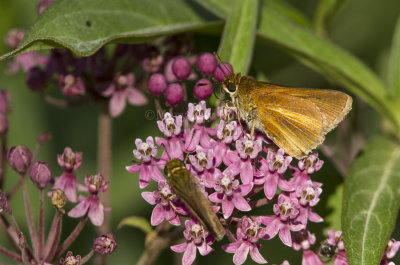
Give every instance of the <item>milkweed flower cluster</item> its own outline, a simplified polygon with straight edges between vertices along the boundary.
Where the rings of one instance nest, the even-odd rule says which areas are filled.
[[[174,158],[187,161],[186,166],[217,211],[216,213],[226,228],[235,227],[236,231],[232,231],[231,244],[221,246],[226,252],[234,254],[233,261],[236,265],[244,263],[248,255],[256,262],[261,263],[268,262],[259,251],[263,240],[269,240],[278,235],[282,242],[289,247],[296,247],[296,243],[291,238],[297,233],[310,233],[307,229],[308,222],[320,222],[324,220],[312,209],[318,203],[322,184],[311,180],[310,175],[322,167],[323,161],[319,160],[317,153],[313,153],[295,164],[293,159],[275,146],[267,139],[260,134],[252,138],[233,115],[228,116],[224,110],[218,109],[215,121],[210,118],[214,115],[203,100],[197,104],[189,103],[187,115],[176,115],[168,112],[156,123],[164,137],[149,137],[144,140],[136,139],[133,154],[137,161],[134,165],[127,166],[127,170],[132,173],[139,173],[139,186],[144,189],[152,179],[158,183],[158,189],[154,191],[146,191],[141,194],[147,202],[155,206],[151,218],[151,225],[158,225],[164,220],[175,226],[185,225],[185,243],[170,247],[174,252],[184,252],[183,265],[191,265],[195,258],[197,249],[202,256],[212,252],[213,237],[190,212],[175,194],[173,188],[161,173],[167,160]],[[251,209],[261,206],[272,207],[274,215],[269,216],[251,216]],[[255,200],[252,196],[264,192],[264,198]],[[182,128],[185,123],[189,125],[186,129]],[[156,155],[161,151],[161,159]],[[285,174],[291,174],[288,179]]]

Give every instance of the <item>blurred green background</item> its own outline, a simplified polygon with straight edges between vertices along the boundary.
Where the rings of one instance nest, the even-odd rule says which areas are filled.
[[[8,61],[0,63],[0,88],[10,90],[12,112],[9,116],[9,145],[24,144],[33,150],[37,137],[44,132],[52,132],[53,139],[45,145],[38,159],[47,161],[50,165],[54,176],[60,175],[62,170],[57,164],[55,155],[63,152],[64,147],[69,146],[75,151],[83,151],[83,167],[77,172],[81,182],[86,173],[96,174],[97,140],[97,107],[83,107],[67,109],[60,109],[47,105],[39,95],[30,91],[25,84],[24,74],[20,73],[13,76],[6,74]],[[142,199],[138,185],[138,176],[129,173],[124,169],[131,159],[135,139],[159,135],[155,120],[149,121],[145,119],[145,110],[154,109],[151,104],[140,108],[128,106],[124,113],[113,121],[113,154],[111,191],[112,225],[118,244],[116,252],[109,257],[109,264],[135,264],[144,248],[144,233],[136,229],[125,227],[118,230],[117,225],[124,217],[135,215],[150,218],[152,207]],[[400,0],[346,0],[329,25],[328,30],[331,39],[340,46],[354,54],[380,75],[385,76],[393,30],[400,13]],[[272,45],[256,44],[251,72],[260,79],[264,76],[274,83],[302,87],[329,87],[328,82],[322,76],[307,68],[283,52]],[[28,29],[37,17],[35,0],[0,0],[0,36],[5,36],[10,29],[17,27]],[[323,215],[332,210],[327,207],[327,199],[342,180],[340,175],[325,158],[326,163],[322,170],[315,175],[314,180],[324,183],[324,189],[317,212]],[[263,244],[261,251],[270,264],[279,264],[286,259],[292,264],[301,264],[300,254],[281,244],[276,238]],[[355,107],[351,119],[359,121],[367,136],[373,135],[380,127],[379,115],[356,98]],[[85,255],[90,249],[95,236],[95,228],[88,222],[86,228],[71,249],[76,254]],[[232,255],[224,252],[219,248],[225,242],[214,244],[215,253],[197,259],[195,264],[232,264]],[[23,231],[27,231],[22,195],[18,193],[11,201],[11,205]],[[196,45],[200,51],[217,51],[219,37],[194,36],[197,41]],[[311,20],[319,1],[308,1],[288,0],[287,2],[297,7]],[[160,257],[155,264],[180,264],[180,258],[175,257],[168,248]],[[18,176],[7,169],[5,192],[18,180]],[[31,190],[30,194],[34,209],[34,214],[38,212],[38,193],[29,182]],[[64,216],[64,235],[71,230],[78,221]],[[317,235],[317,247],[322,238],[323,224],[310,226]],[[47,204],[46,212],[47,228],[50,224],[55,210]],[[0,244],[11,248],[6,239],[5,233],[0,231]],[[0,262],[7,264],[14,263],[0,254]],[[9,50],[0,42],[0,54],[4,54]],[[327,139],[334,141],[335,134],[331,133]],[[246,264],[255,264],[249,257]],[[73,205],[67,205],[68,210]]]

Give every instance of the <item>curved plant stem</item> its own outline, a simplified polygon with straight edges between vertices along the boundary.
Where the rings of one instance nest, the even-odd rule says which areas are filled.
[[[6,256],[10,257],[12,259],[17,261],[21,263],[22,261],[22,257],[16,253],[5,248],[1,246],[0,247],[0,253],[4,254]]]
[[[54,259],[60,255],[69,248],[69,246],[73,243],[84,227],[87,219],[87,213],[80,221],[72,232],[65,240],[57,249],[55,252],[55,254],[48,260],[54,261]]]
[[[99,115],[98,126],[98,170],[104,177],[106,181],[110,181],[111,177],[111,169],[112,147],[112,119],[109,113],[108,108],[108,104],[103,104],[100,111]],[[104,222],[99,229],[100,234],[105,233],[110,231],[110,214],[105,214]],[[110,200],[109,189],[102,194],[101,199],[102,204],[107,208],[110,204]],[[97,260],[97,264],[101,265],[106,263],[106,256],[100,256]]]
[[[27,186],[26,179],[25,175],[21,177],[24,179],[22,183],[23,187],[23,195],[25,204],[25,208],[27,217],[29,231],[32,244],[35,255],[35,257],[38,257],[38,239],[32,214],[30,203],[30,201]]]
[[[94,254],[94,250],[92,249],[88,254],[81,259],[80,264],[81,265],[85,264],[93,255]]]
[[[40,191],[40,201],[39,218],[38,237],[39,235],[38,250],[39,255],[38,257],[39,261],[43,261],[44,255],[44,239],[45,235],[44,218],[44,191],[42,188]]]
[[[60,240],[62,228],[62,223],[61,221],[62,217],[62,213],[56,209],[56,213],[54,217],[53,221],[47,240],[45,250],[45,260],[47,260],[53,256],[55,251],[56,251]]]

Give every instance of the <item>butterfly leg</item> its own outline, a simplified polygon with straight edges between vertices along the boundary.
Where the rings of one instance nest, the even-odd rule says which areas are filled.
[[[255,125],[256,123],[254,119],[252,122],[251,132],[250,136],[252,140],[253,138],[255,129]]]

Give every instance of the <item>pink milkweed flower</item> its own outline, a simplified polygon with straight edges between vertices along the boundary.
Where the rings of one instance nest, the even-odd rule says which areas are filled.
[[[101,226],[104,220],[104,206],[100,201],[98,197],[98,191],[105,192],[108,188],[108,182],[104,180],[104,177],[100,174],[91,176],[87,174],[85,178],[85,183],[89,190],[91,194],[86,198],[82,196],[79,197],[80,202],[72,209],[68,212],[68,216],[75,218],[78,218],[83,216],[87,213],[93,225],[97,226]]]
[[[230,157],[232,157],[232,152],[229,147],[232,142],[238,140],[242,133],[242,129],[238,126],[236,121],[232,121],[226,124],[222,119],[217,127],[216,137],[221,141],[216,142],[214,146],[215,160],[215,166],[218,167],[221,163],[223,161],[225,165],[229,166],[232,162],[231,163]]]
[[[305,228],[305,226],[295,219],[299,214],[299,209],[298,200],[290,197],[281,193],[278,198],[278,203],[273,205],[273,210],[276,216],[265,216],[261,217],[263,224],[267,225],[268,235],[269,238],[273,238],[279,231],[279,236],[282,242],[286,245],[292,247],[292,240],[291,236],[290,231],[299,231]]]
[[[183,142],[180,136],[182,131],[182,117],[181,115],[174,117],[169,113],[165,113],[162,121],[157,121],[158,126],[160,130],[167,137],[167,139],[156,137],[156,143],[160,146],[164,146],[166,150],[162,155],[162,160],[166,161],[172,158],[177,158],[183,161]]]
[[[182,262],[183,265],[191,265],[196,257],[196,248],[199,252],[203,256],[208,255],[208,254],[215,250],[209,245],[213,244],[214,240],[213,236],[209,234],[209,232],[202,227],[198,222],[192,219],[193,220],[186,220],[185,225],[186,228],[184,232],[184,236],[187,241],[181,244],[169,247],[174,251],[180,253],[184,252]]]
[[[62,155],[57,155],[57,159],[59,166],[64,167],[64,171],[59,178],[55,178],[55,183],[51,190],[61,189],[67,197],[69,201],[73,202],[77,202],[77,197],[76,190],[77,188],[82,191],[86,191],[87,189],[78,183],[77,178],[73,170],[79,169],[82,163],[82,152],[73,152],[70,147],[66,147]],[[48,194],[51,195],[51,192]]]
[[[315,236],[312,234],[307,230],[301,230],[303,231],[296,232],[292,234],[293,243],[293,247],[296,251],[301,250],[303,250],[302,265],[322,265],[324,264],[321,260],[318,255],[311,250],[310,249],[311,245],[315,244]]]
[[[317,171],[321,168],[324,163],[324,161],[323,161],[318,158],[318,154],[317,152],[313,152],[305,158],[299,161],[298,164],[299,169],[303,171],[308,174],[311,174]]]
[[[109,85],[101,94],[106,97],[111,97],[109,105],[109,111],[112,117],[117,117],[122,113],[126,106],[126,98],[130,104],[136,106],[141,106],[147,104],[147,99],[144,94],[134,87],[135,79],[133,74],[131,73],[125,75],[117,74],[115,78],[114,77],[114,82]]]
[[[59,265],[80,265],[81,263],[81,257],[80,255],[74,256],[72,252],[70,251],[68,251],[65,257],[66,258],[61,258],[59,262]]]
[[[240,177],[243,183],[246,184],[253,182],[253,178],[255,174],[255,167],[253,167],[253,161],[259,154],[262,150],[262,143],[261,139],[255,140],[251,140],[247,134],[243,139],[236,141],[236,149],[239,156],[232,156],[232,164],[227,168],[230,170],[236,175],[240,173]]]
[[[13,74],[17,73],[21,68],[25,74],[26,73],[31,69],[36,66],[45,66],[48,61],[48,56],[42,55],[41,55],[36,51],[29,51],[31,52],[27,52],[20,54],[16,55],[13,60],[9,65],[9,73]]]
[[[322,222],[324,219],[314,212],[313,212],[311,207],[315,206],[319,201],[319,196],[322,191],[321,187],[323,183],[313,182],[310,180],[305,182],[300,186],[296,188],[295,192],[291,193],[290,196],[298,198],[299,202],[300,209],[300,213],[297,219],[298,220],[305,225],[307,225],[307,220],[314,222]]]
[[[395,239],[390,239],[392,240],[389,240],[385,250],[384,257],[390,259],[394,257],[398,251],[400,246],[400,241],[396,241]]]
[[[156,160],[155,157],[157,154],[158,149],[154,144],[154,139],[150,135],[145,142],[138,138],[135,141],[137,149],[133,150],[133,153],[136,159],[140,159],[142,161],[138,164],[126,167],[127,171],[134,173],[140,172],[139,180],[139,184],[140,188],[146,187],[149,183],[151,179],[153,179],[158,182],[161,181],[165,181],[165,179],[161,172],[160,173],[159,166],[162,164]]]
[[[235,208],[241,211],[250,211],[251,207],[250,206],[244,197],[251,191],[253,187],[253,183],[239,185],[239,181],[235,178],[232,171],[226,170],[222,175],[217,175],[215,180],[216,182],[214,188],[216,192],[212,193],[209,197],[210,201],[217,203],[221,203],[224,216],[225,219],[229,218]]]
[[[152,205],[156,205],[152,212],[151,221],[151,225],[155,226],[160,224],[164,219],[171,223],[173,225],[180,226],[180,221],[177,213],[184,215],[188,214],[183,207],[182,203],[178,201],[174,192],[169,184],[161,180],[158,184],[158,191],[148,192],[142,192],[142,196],[148,203]]]
[[[165,113],[163,118],[161,121],[157,121],[157,125],[160,130],[166,137],[170,137],[177,136],[181,133],[182,125],[182,115],[181,115],[174,117],[168,112],[166,113]]]
[[[80,95],[84,95],[86,92],[85,84],[81,78],[72,74],[68,74],[66,75],[60,75],[59,78],[58,82],[62,92],[66,97],[74,97]]]
[[[204,100],[202,101],[199,102],[201,103],[194,105],[196,104],[190,103],[188,105],[188,109],[187,116],[190,122],[194,122],[198,124],[202,124],[210,118],[211,114],[211,108],[206,108],[206,104]]]
[[[196,155],[189,155],[189,159],[193,167],[199,172],[203,172],[204,170],[208,170],[212,168],[213,168],[214,163],[213,162],[214,157],[213,150],[211,149],[206,150],[202,148],[199,144],[196,148]]]
[[[266,228],[261,227],[261,223],[262,223],[260,218],[256,218],[253,220],[247,217],[243,217],[241,226],[237,227],[237,241],[221,247],[228,253],[235,253],[233,257],[233,261],[235,265],[243,264],[246,260],[249,252],[252,260],[260,264],[268,263],[261,255],[259,251],[261,244],[257,244],[258,240],[266,235]]]
[[[279,149],[276,153],[274,152],[268,151],[267,157],[268,167],[269,171],[273,172],[277,172],[278,174],[282,174],[286,171],[288,166],[291,162],[293,157],[289,156],[285,156],[284,154],[285,154],[283,149]]]
[[[262,158],[260,160],[260,169],[261,175],[254,179],[255,184],[259,185],[264,184],[264,192],[266,197],[270,200],[274,197],[278,186],[282,191],[293,191],[294,189],[293,187],[283,176],[284,171],[280,173],[272,168],[275,171],[271,171],[271,163],[274,163],[270,155],[270,160],[266,160]],[[268,154],[273,153],[269,151]]]
[[[57,155],[57,159],[59,166],[64,167],[65,171],[70,171],[79,169],[82,164],[82,152],[73,152],[71,148],[67,146],[64,150],[63,154],[59,155]]]

